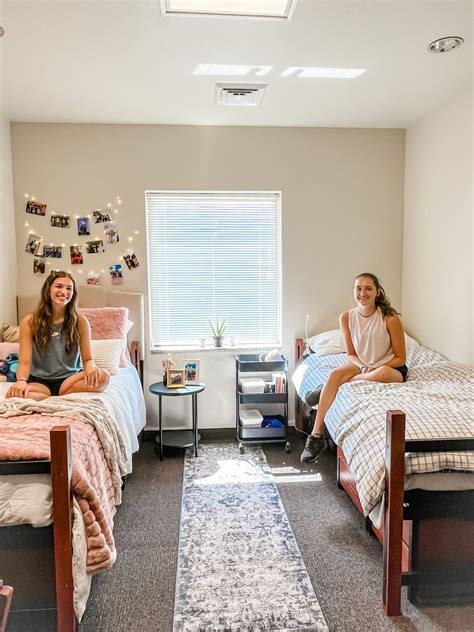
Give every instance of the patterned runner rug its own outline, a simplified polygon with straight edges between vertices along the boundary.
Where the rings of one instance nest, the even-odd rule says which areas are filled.
[[[275,484],[272,479],[264,453],[259,447],[246,447],[245,455],[240,455],[237,444],[212,444],[200,446],[198,459],[188,449],[185,460],[180,536],[174,619],[174,632],[260,632],[264,630],[293,631],[316,631],[328,629]]]

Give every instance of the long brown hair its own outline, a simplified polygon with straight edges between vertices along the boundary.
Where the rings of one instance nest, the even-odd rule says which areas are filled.
[[[33,339],[37,347],[42,350],[46,349],[49,345],[51,332],[50,327],[52,323],[53,312],[50,291],[51,286],[57,278],[69,278],[73,284],[73,296],[66,306],[62,330],[63,338],[65,345],[66,351],[69,355],[79,343],[80,334],[79,336],[78,316],[76,307],[77,303],[77,291],[76,284],[72,276],[68,272],[62,271],[52,271],[45,281],[41,290],[40,300],[36,309],[30,322],[30,327]]]
[[[375,286],[376,290],[375,306],[380,309],[384,317],[400,314],[391,306],[390,299],[386,296],[385,291],[378,279],[373,273],[367,273],[365,272],[360,274],[355,277],[354,282],[363,277],[370,278],[373,282]]]

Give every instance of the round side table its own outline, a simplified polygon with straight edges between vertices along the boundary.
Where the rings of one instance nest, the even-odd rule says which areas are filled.
[[[200,437],[198,434],[198,416],[197,395],[201,392],[205,390],[205,384],[189,385],[185,387],[177,388],[168,388],[161,382],[150,385],[149,390],[151,393],[157,395],[159,399],[159,432],[155,439],[159,445],[160,455],[160,460],[163,460],[163,445],[184,448],[194,446],[194,451],[196,458],[198,454],[198,441]],[[169,397],[174,398],[191,395],[192,401],[192,430],[163,430],[162,425],[162,397]]]

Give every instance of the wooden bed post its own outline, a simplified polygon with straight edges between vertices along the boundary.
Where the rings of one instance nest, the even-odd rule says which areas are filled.
[[[385,612],[388,616],[396,616],[401,614],[402,554],[403,508],[404,485],[405,433],[405,414],[398,410],[388,410],[386,420],[386,455],[385,466],[386,470],[383,557],[383,600]]]
[[[74,612],[73,601],[72,552],[72,465],[71,430],[69,426],[54,426],[50,432],[51,460],[51,474],[53,505],[53,520],[57,614],[58,622],[58,632],[75,632],[77,628],[77,620]]]

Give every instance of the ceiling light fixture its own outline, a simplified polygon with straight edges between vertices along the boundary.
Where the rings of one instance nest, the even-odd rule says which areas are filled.
[[[263,76],[267,74],[272,70],[272,66],[248,65],[236,65],[214,64],[199,64],[193,71],[194,75],[225,76],[245,76],[255,70],[255,76]]]
[[[258,18],[276,18],[291,19],[294,12],[297,0],[160,0],[162,15],[175,14],[225,16],[232,16]]]
[[[461,46],[464,41],[463,37],[457,36],[448,36],[450,37],[445,37],[435,40],[428,45],[428,50],[433,53],[443,53],[450,52]]]
[[[314,67],[287,67],[281,74],[282,77],[287,77],[295,74],[297,77],[310,78],[327,78],[350,79],[356,78],[367,71],[364,69],[331,68]]]

